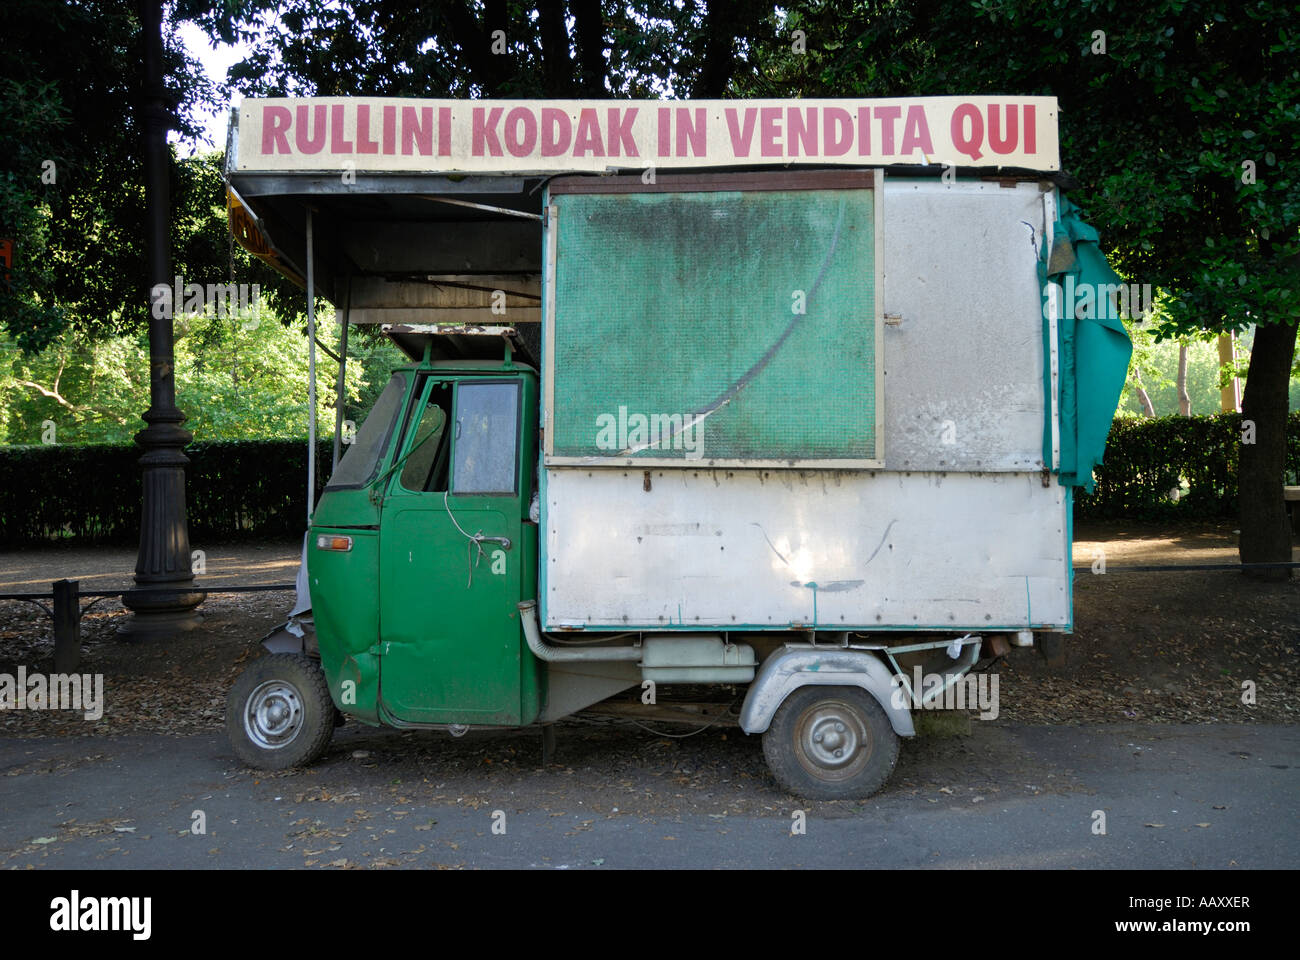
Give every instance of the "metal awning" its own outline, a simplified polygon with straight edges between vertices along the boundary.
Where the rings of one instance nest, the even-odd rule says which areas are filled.
[[[483,313],[493,290],[502,289],[515,301],[507,306],[536,308],[541,267],[542,178],[505,176],[377,175],[326,177],[318,173],[243,174],[231,171],[227,177],[233,199],[251,216],[236,238],[258,256],[272,255],[291,279],[306,278],[306,223],[308,210],[314,215],[313,268],[316,292],[340,308],[348,301],[348,285],[352,285],[353,322],[385,322],[384,310],[456,309]],[[486,287],[477,298],[447,293]],[[406,321],[429,319],[407,313],[395,319]],[[537,321],[536,315],[511,319]]]
[[[430,348],[430,360],[501,360],[506,349],[526,363],[536,367],[537,361],[514,327],[489,325],[413,324],[383,325],[382,330],[407,357],[417,361],[423,359],[426,347]]]

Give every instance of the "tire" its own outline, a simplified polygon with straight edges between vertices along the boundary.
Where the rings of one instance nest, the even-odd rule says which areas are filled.
[[[873,696],[858,687],[806,685],[793,691],[780,706],[763,738],[763,749],[768,766],[777,782],[791,794],[810,800],[861,800],[879,791],[889,779],[898,758],[899,740],[884,710]],[[833,752],[838,749],[844,753],[838,757]]]
[[[335,710],[324,675],[317,661],[298,654],[274,654],[257,659],[238,678],[229,694],[226,715],[226,730],[236,756],[251,767],[268,770],[281,770],[309,764],[320,757],[328,745],[335,729]]]

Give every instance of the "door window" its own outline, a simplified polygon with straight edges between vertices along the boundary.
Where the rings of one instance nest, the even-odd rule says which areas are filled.
[[[402,466],[399,481],[404,489],[420,492],[442,491],[446,489],[446,465],[448,445],[447,412],[450,408],[450,388],[446,383],[434,382],[415,425],[410,447]]]
[[[354,441],[346,449],[327,485],[328,488],[361,487],[372,480],[402,403],[407,381],[399,374],[394,374],[373,407],[371,412],[357,432]]]
[[[461,382],[457,391],[452,492],[456,494],[513,494],[516,487],[520,383],[516,382]]]

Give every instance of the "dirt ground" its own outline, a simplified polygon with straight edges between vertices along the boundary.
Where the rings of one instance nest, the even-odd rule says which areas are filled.
[[[1111,523],[1079,526],[1074,551],[1076,612],[1075,633],[1066,639],[1064,665],[1050,665],[1033,650],[1015,649],[999,665],[1001,719],[1026,723],[1189,723],[1234,722],[1292,723],[1300,718],[1300,577],[1284,583],[1262,583],[1233,572],[1132,573],[1123,566],[1236,562],[1236,535],[1231,523],[1174,528]],[[166,642],[127,642],[116,631],[127,615],[117,598],[97,602],[82,617],[82,672],[104,674],[107,705],[103,718],[91,723],[67,712],[0,711],[0,736],[29,736],[208,731],[221,727],[226,692],[245,661],[261,651],[255,642],[286,617],[293,592],[238,594],[213,592],[203,605],[203,626]],[[134,549],[50,549],[0,554],[0,593],[48,591],[55,578],[79,579],[83,592],[129,586],[136,555]],[[289,582],[296,574],[300,547],[298,542],[205,546],[205,586]],[[35,604],[0,600],[0,673],[52,670],[53,639],[49,616]],[[1245,681],[1255,684],[1255,704],[1241,703]],[[1090,572],[1103,550],[1106,573]]]

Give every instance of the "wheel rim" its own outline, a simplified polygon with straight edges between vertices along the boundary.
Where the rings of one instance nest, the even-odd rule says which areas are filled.
[[[874,745],[870,730],[863,717],[853,705],[839,700],[823,700],[806,710],[801,716],[794,732],[795,752],[800,764],[811,774],[821,780],[838,781],[851,779],[867,764],[873,751]]]
[[[254,689],[247,699],[244,714],[244,729],[249,740],[261,749],[273,750],[285,747],[294,740],[302,728],[304,717],[303,699],[297,688],[288,681],[278,679],[265,682]]]

